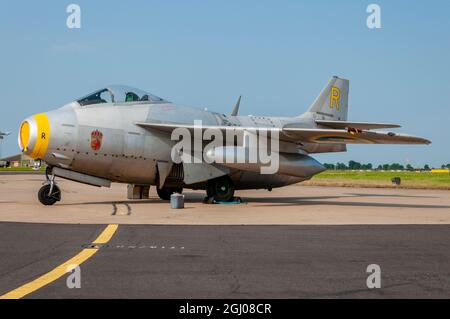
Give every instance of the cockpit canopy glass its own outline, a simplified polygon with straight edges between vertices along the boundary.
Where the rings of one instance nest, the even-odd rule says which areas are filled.
[[[141,104],[150,103],[163,103],[168,101],[161,98],[136,88],[120,85],[112,85],[105,88],[97,91],[81,98],[76,101],[82,106],[103,103],[143,103]]]

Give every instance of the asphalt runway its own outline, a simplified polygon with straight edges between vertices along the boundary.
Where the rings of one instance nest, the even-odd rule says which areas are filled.
[[[238,226],[120,225],[114,237],[91,258],[81,265],[81,288],[69,289],[66,284],[67,275],[30,294],[25,298],[366,298],[395,298],[399,297],[450,298],[450,225],[422,225],[320,226]],[[104,227],[99,225],[57,225],[14,223],[1,223],[0,295],[37,277],[74,255],[91,241]],[[381,267],[381,289],[367,289],[367,265],[376,263]]]
[[[51,207],[44,207],[37,202],[35,191],[39,188],[43,177],[30,175],[0,176],[0,297],[31,298],[404,298],[450,298],[450,191],[440,191],[392,189],[368,189],[292,186],[268,192],[260,191],[239,192],[247,204],[237,205],[206,205],[201,203],[202,192],[188,192],[185,210],[171,210],[166,202],[159,201],[153,194],[149,200],[131,201],[125,200],[124,185],[116,185],[110,189],[98,189],[66,181],[61,182],[63,201]],[[68,262],[79,264],[81,273],[81,288],[68,289],[66,281],[70,276],[65,269]],[[366,284],[369,264],[378,264],[381,269],[381,289],[369,289]]]

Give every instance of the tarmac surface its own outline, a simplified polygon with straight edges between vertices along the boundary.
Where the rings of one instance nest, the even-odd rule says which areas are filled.
[[[28,298],[389,298],[393,297],[450,298],[450,226],[444,225],[389,226],[385,225],[358,226],[262,226],[121,225],[110,242],[91,258],[81,265],[81,288],[69,289],[66,284],[68,274],[25,297]],[[98,225],[72,225],[9,223],[1,223],[0,294],[5,293],[34,279],[75,255],[99,233],[103,227]],[[368,289],[366,283],[369,274],[365,272],[369,264],[378,264],[381,268],[381,289]]]
[[[6,294],[28,298],[413,298],[450,298],[450,191],[439,191],[392,189],[363,189],[292,186],[271,191],[254,191],[238,192],[247,204],[235,205],[202,205],[203,192],[187,192],[186,210],[172,210],[167,202],[161,202],[153,194],[149,200],[126,201],[126,186],[116,185],[110,189],[99,189],[62,180],[63,201],[51,207],[40,206],[35,195],[44,177],[29,175],[0,175],[0,298]],[[69,274],[58,274],[59,266],[94,248],[93,255],[79,262],[82,288],[69,289],[66,284]],[[381,270],[381,289],[369,289],[366,284],[369,264],[378,264]],[[105,237],[109,224],[117,227]]]
[[[150,192],[150,198],[145,200],[126,200],[126,185],[115,184],[110,188],[99,188],[59,179],[58,183],[62,190],[62,201],[52,206],[42,206],[37,199],[37,193],[44,180],[42,175],[0,175],[0,221],[16,222],[90,224],[126,224],[237,225],[339,225],[362,224],[450,224],[450,191],[442,190],[422,190],[369,188],[317,187],[296,185],[275,189],[271,192],[263,190],[237,191],[236,195],[243,199],[244,204],[234,205],[209,205],[201,203],[206,195],[203,191],[194,192],[187,190],[185,194],[185,209],[173,210],[167,201],[160,201],[153,187]]]

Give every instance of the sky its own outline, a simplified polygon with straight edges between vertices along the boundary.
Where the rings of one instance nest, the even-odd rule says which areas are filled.
[[[0,12],[0,130],[13,132],[2,143],[2,156],[20,153],[16,136],[20,122],[30,115],[53,109],[106,85],[120,83],[140,88],[179,104],[200,107],[224,113],[230,113],[238,96],[242,95],[240,114],[244,115],[295,116],[305,112],[332,75],[350,79],[349,120],[398,123],[403,127],[395,131],[426,137],[432,141],[432,145],[349,145],[347,153],[316,155],[318,160],[329,163],[355,161],[376,164],[398,162],[402,164],[439,166],[450,161],[450,1],[359,1],[355,0],[333,1],[233,1],[147,1],[1,1]],[[81,29],[68,29],[66,7],[73,2],[81,7]],[[367,28],[367,5],[377,3],[381,9],[381,29]]]

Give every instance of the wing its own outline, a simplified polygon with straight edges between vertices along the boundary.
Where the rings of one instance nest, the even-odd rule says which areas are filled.
[[[165,132],[171,133],[174,129],[179,128],[184,128],[192,131],[196,128],[200,128],[203,130],[207,129],[226,130],[231,130],[235,129],[240,130],[244,130],[257,129],[255,128],[246,127],[224,126],[208,125],[196,126],[192,124],[178,123],[171,123],[149,122],[136,122],[135,125],[148,129],[152,129],[160,131]]]
[[[398,128],[401,126],[396,124],[380,123],[357,122],[339,121],[316,120],[315,119],[316,124],[336,129],[345,129],[343,128],[352,129],[358,129],[360,130],[367,129],[392,128]]]
[[[288,125],[282,128],[266,128],[254,127],[232,126],[218,126],[214,125],[197,127],[191,124],[144,122],[136,122],[135,124],[143,128],[151,130],[156,130],[170,133],[177,128],[184,128],[193,131],[195,128],[220,130],[224,132],[228,130],[239,131],[258,131],[263,129],[267,131],[276,130],[280,132],[279,136],[281,140],[287,141],[299,144],[305,143],[334,144],[431,144],[429,140],[415,136],[390,132],[373,131],[356,129],[335,129],[305,128],[291,127]]]

